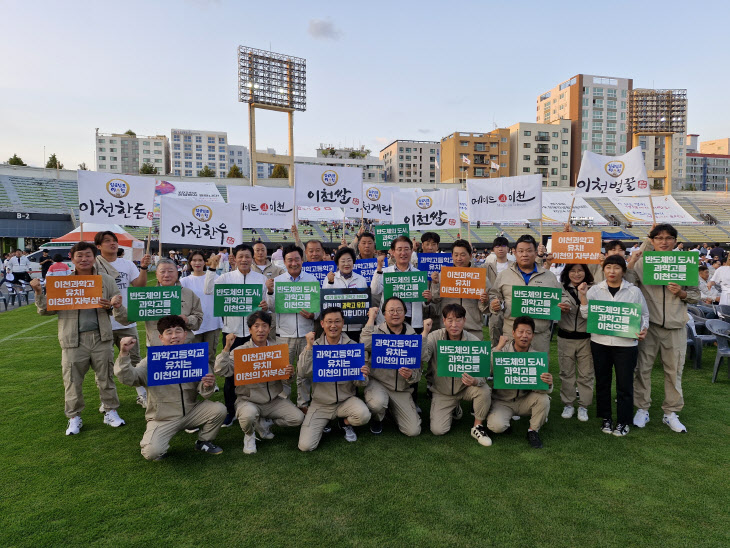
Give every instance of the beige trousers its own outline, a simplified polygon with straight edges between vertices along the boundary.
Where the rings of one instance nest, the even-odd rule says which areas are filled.
[[[635,370],[634,387],[634,405],[639,409],[648,410],[651,404],[651,373],[656,357],[660,354],[664,372],[664,387],[665,395],[662,408],[666,414],[673,412],[678,413],[683,409],[684,403],[682,387],[681,383],[686,353],[686,332],[685,328],[671,329],[666,329],[654,324],[650,323],[646,338],[639,342],[637,366]]]
[[[371,414],[366,404],[355,395],[338,404],[322,404],[315,401],[311,402],[301,427],[298,446],[301,451],[307,452],[316,449],[321,439],[323,431],[329,421],[335,418],[345,418],[351,426],[360,426],[369,422]]]
[[[570,339],[558,337],[559,374],[561,381],[561,387],[560,394],[563,404],[567,406],[573,406],[576,399],[576,382],[579,391],[578,404],[582,407],[587,407],[592,403],[594,380],[595,379],[592,354],[590,344],[590,339]]]
[[[217,349],[220,337],[221,329],[217,329],[194,335],[192,343],[208,343],[209,349],[209,373],[213,373]]]
[[[542,393],[531,392],[512,401],[494,400],[487,419],[487,428],[493,432],[498,433],[504,432],[509,426],[511,418],[515,415],[522,416],[530,415],[530,429],[538,431],[546,422],[550,406],[550,399],[548,394]]]
[[[277,426],[290,427],[301,425],[304,419],[304,414],[288,399],[280,397],[276,397],[270,402],[263,404],[259,404],[244,400],[237,399],[236,404],[236,415],[239,421],[241,428],[245,434],[250,435],[254,433],[254,426],[260,417],[273,420]]]
[[[364,392],[364,399],[375,420],[382,421],[389,407],[401,433],[410,437],[419,435],[421,431],[421,420],[417,412],[412,396],[412,390],[400,391],[389,390],[381,383],[371,377]]]
[[[294,365],[297,361],[299,356],[306,346],[306,337],[290,338],[277,337],[276,344],[286,344],[289,348],[289,354],[290,364]],[[296,376],[297,392],[297,397],[296,401],[297,407],[307,406],[311,398],[311,390],[312,384],[310,379],[300,378]],[[283,381],[284,388],[283,392],[288,397],[291,393],[291,379]]]
[[[482,421],[486,419],[491,403],[491,388],[486,384],[479,386],[472,386],[468,387],[456,396],[449,396],[433,391],[432,396],[430,415],[430,426],[431,432],[435,435],[441,435],[445,434],[450,430],[453,418],[453,411],[460,403],[460,401],[473,401],[474,405],[475,419]]]

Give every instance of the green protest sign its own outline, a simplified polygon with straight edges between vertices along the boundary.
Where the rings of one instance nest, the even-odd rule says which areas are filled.
[[[493,385],[494,389],[548,390],[550,386],[540,379],[540,374],[548,372],[548,354],[539,352],[494,352],[493,372],[494,380]]]
[[[437,375],[443,377],[461,377],[464,372],[474,377],[488,377],[490,373],[490,363],[491,343],[487,341],[452,341],[440,340],[437,344]]]
[[[513,286],[512,291],[511,312],[510,317],[515,318],[521,316],[528,316],[536,319],[559,320],[561,316],[561,311],[558,307],[562,297],[562,288],[552,288]]]
[[[609,301],[595,301],[591,300],[588,305],[587,332],[597,334],[629,338],[636,338],[641,329],[641,318],[642,308],[640,304]]]
[[[421,271],[408,271],[406,272],[387,272],[383,274],[383,285],[384,301],[394,296],[400,298],[405,302],[421,302],[425,301],[421,294],[428,289],[427,277],[429,273]]]
[[[168,286],[166,287],[128,287],[128,318],[130,322],[141,321],[155,321],[169,315],[181,315],[181,300],[182,288],[179,286]]]
[[[643,283],[647,285],[667,285],[671,283],[687,286],[698,286],[699,278],[698,270],[699,264],[699,254],[695,252],[661,251],[646,251],[643,255]]]
[[[390,250],[391,242],[400,235],[404,235],[409,237],[409,224],[398,224],[396,225],[384,225],[374,226],[373,230],[375,238],[376,250]]]
[[[276,282],[275,287],[275,313],[299,313],[301,309],[312,313],[316,313],[320,311],[320,284],[316,282]]]
[[[262,286],[259,284],[216,284],[214,290],[214,317],[231,316],[247,316],[260,308],[260,303],[264,300]]]

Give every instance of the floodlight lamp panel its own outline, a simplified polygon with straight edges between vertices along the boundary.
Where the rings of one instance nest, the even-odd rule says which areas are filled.
[[[306,110],[306,60],[288,55],[242,46],[238,47],[239,102],[262,104],[302,111]]]

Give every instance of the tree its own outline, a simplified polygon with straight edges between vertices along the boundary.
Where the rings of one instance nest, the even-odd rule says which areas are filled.
[[[16,155],[18,154],[14,154],[8,161],[9,166],[10,165],[25,166],[28,164],[25,164],[21,158]]]
[[[227,175],[227,178],[243,178],[243,174],[240,168],[235,164],[233,164],[230,169]]]
[[[215,177],[217,173],[213,170],[207,165],[200,171],[196,174],[200,177]]]
[[[125,134],[136,137],[136,133],[132,130],[130,129],[126,131]]]
[[[285,165],[280,164],[276,164],[273,168],[271,178],[288,178],[288,171]]]
[[[88,170],[87,166],[86,166],[85,162],[80,163],[82,164],[78,164],[79,171],[80,170]]]
[[[141,167],[139,171],[140,174],[157,174],[158,172],[157,168],[152,165],[152,164],[148,162],[144,162]]]
[[[57,158],[55,153],[52,153],[45,167],[50,168],[63,169],[63,165]]]

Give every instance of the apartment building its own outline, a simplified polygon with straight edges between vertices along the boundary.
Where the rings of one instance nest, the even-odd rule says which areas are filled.
[[[236,165],[241,171],[244,177],[249,178],[250,174],[250,155],[247,147],[238,145],[228,145],[228,170],[230,170],[233,165]]]
[[[510,173],[514,176],[541,173],[543,187],[571,187],[570,170],[571,136],[571,121],[567,119],[561,119],[551,123],[518,123],[509,127],[510,135]]]
[[[100,133],[95,134],[96,155],[96,170],[112,173],[129,174],[137,174],[144,163],[148,163],[157,169],[158,174],[164,175],[170,173],[170,158],[169,143],[167,137],[162,135],[152,136],[139,136],[133,133]]]
[[[455,132],[441,139],[441,183],[465,183],[467,179],[476,179],[510,176],[510,148],[509,144],[510,132],[509,128],[499,128],[489,132]]]
[[[198,172],[206,165],[219,177],[226,177],[228,169],[228,144],[226,132],[182,129],[171,129],[171,150],[172,174],[177,176],[196,177]]]
[[[384,163],[385,177],[386,182],[403,183],[433,184],[440,181],[440,153],[441,145],[438,141],[395,140],[380,151],[379,158]]]

